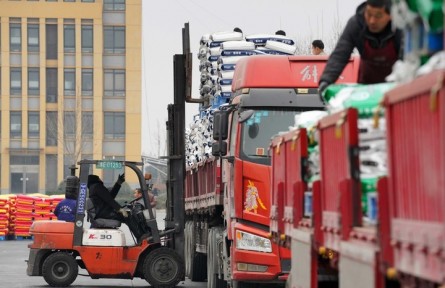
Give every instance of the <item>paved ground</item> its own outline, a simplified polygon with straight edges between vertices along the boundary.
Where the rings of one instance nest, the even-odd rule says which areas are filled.
[[[27,246],[31,243],[31,240],[10,240],[8,241],[0,241],[0,288],[51,287],[44,281],[43,277],[30,277],[26,275],[27,262],[29,250]],[[80,288],[131,287],[148,287],[149,285],[146,281],[138,278],[131,280],[96,279],[92,279],[88,276],[81,276],[79,275],[71,287]],[[206,287],[208,284],[201,282],[192,282],[189,280],[179,283],[178,287]],[[86,270],[79,270],[79,274],[87,274]],[[163,218],[162,212],[157,215],[158,219]]]

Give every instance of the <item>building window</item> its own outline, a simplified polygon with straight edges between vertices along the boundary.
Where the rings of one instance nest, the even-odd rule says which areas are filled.
[[[94,2],[96,1],[94,0],[81,0],[81,2],[95,3]]]
[[[113,139],[117,139],[124,138],[125,136],[125,113],[123,112],[104,112],[104,138]]]
[[[125,0],[104,0],[104,10],[107,11],[125,11]]]
[[[46,59],[57,59],[57,52],[58,48],[57,43],[58,42],[57,35],[57,24],[46,24]]]
[[[82,69],[82,92],[82,96],[92,96],[93,94],[93,69]]]
[[[125,27],[119,26],[107,26],[105,27],[104,28],[104,52],[107,53],[125,53]]]
[[[32,111],[34,112],[28,112],[28,137],[31,138],[39,138],[40,126],[39,112],[38,112]]]
[[[49,146],[57,146],[58,132],[58,115],[56,111],[49,111],[51,112],[46,112],[46,145]]]
[[[14,112],[10,112],[10,134],[11,138],[21,138],[22,134],[22,116],[21,112],[16,111]]]
[[[20,52],[21,50],[21,24],[17,23],[11,23],[10,26],[10,51],[13,52]]]
[[[37,24],[28,24],[28,51],[31,52],[39,52],[39,25]]]
[[[69,96],[74,96],[75,94],[75,69],[64,69],[64,95]]]
[[[76,120],[75,113],[72,111],[65,111],[64,114],[64,134],[67,138],[71,138],[74,137],[76,130]]]
[[[71,24],[65,24],[64,27],[64,52],[67,53],[74,53],[75,51],[75,25]]]
[[[58,87],[58,73],[57,68],[47,68],[46,71],[46,102],[49,103],[57,103]]]
[[[93,25],[82,25],[81,28],[81,41],[82,53],[92,53],[93,51]]]
[[[93,117],[93,112],[82,112],[82,137],[85,138],[92,138],[93,134],[93,126],[94,122]]]
[[[39,68],[28,68],[28,95],[40,95],[40,88],[39,81],[40,77]]]
[[[21,68],[11,68],[10,73],[10,94],[13,95],[21,95],[22,91],[22,77]]]
[[[104,73],[104,96],[125,96],[125,70],[116,70],[112,69],[114,70],[105,70]]]

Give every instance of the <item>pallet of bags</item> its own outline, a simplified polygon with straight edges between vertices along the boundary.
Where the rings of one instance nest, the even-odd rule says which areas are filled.
[[[330,85],[323,94],[329,113],[334,113],[349,108],[356,108],[358,111],[359,147],[360,175],[362,198],[362,210],[364,217],[364,223],[372,225],[376,224],[377,218],[377,195],[376,188],[378,179],[387,174],[386,128],[384,115],[384,111],[381,107],[382,100],[385,93],[395,87],[396,83],[379,83],[370,85],[352,84],[338,84]]]

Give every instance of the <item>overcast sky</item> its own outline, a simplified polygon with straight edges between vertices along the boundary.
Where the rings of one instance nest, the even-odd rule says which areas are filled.
[[[142,42],[142,68],[143,72],[142,85],[142,154],[152,156],[165,156],[165,122],[167,118],[167,105],[173,102],[173,54],[182,54],[182,29],[187,21],[190,29],[190,44],[193,55],[193,79],[192,96],[199,97],[199,75],[197,53],[201,36],[205,34],[224,31],[232,31],[234,27],[242,28],[244,35],[261,34],[273,34],[279,29],[283,30],[299,45],[306,45],[309,49],[312,39],[322,39],[327,47],[325,50],[329,53],[333,47],[332,34],[336,31],[341,30],[362,0],[223,0],[219,1],[211,0],[162,0],[156,1],[142,0],[142,29],[143,33]],[[198,111],[198,104],[186,104],[187,124]]]

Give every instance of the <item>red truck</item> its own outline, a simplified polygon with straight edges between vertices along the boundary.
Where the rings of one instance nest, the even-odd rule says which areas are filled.
[[[312,184],[312,199],[305,199],[304,192],[308,190],[308,182],[304,175],[304,166],[299,164],[297,168],[287,168],[281,182],[283,187],[293,187],[293,203],[286,205],[287,194],[282,195],[285,209],[292,205],[292,213],[286,213],[282,224],[276,225],[283,228],[281,240],[292,249],[292,266],[290,288],[311,288],[324,287],[325,283],[343,288],[362,287],[370,288],[409,287],[441,287],[445,282],[443,247],[445,215],[443,208],[445,198],[443,193],[445,165],[443,132],[445,125],[444,111],[445,81],[445,70],[437,70],[397,87],[385,93],[382,104],[385,109],[387,160],[388,168],[387,176],[380,177],[377,183],[377,216],[375,224],[363,219],[361,198],[365,190],[360,178],[359,115],[354,107],[323,117],[317,124],[320,159],[320,179]],[[282,173],[283,161],[302,164],[308,155],[306,129],[302,128],[273,138],[271,146],[275,151],[280,147],[280,154],[275,152],[272,169],[273,173]],[[312,215],[308,217],[304,212],[309,200],[312,207]],[[290,216],[292,216],[293,229],[286,229]],[[293,147],[292,153],[288,148]]]
[[[274,240],[269,231],[272,223],[270,217],[274,207],[283,207],[271,202],[271,160],[268,150],[269,144],[272,136],[294,124],[295,115],[304,111],[325,109],[318,95],[318,78],[322,72],[328,57],[314,56],[275,56],[260,55],[243,58],[237,62],[232,84],[232,98],[229,104],[221,107],[214,115],[214,137],[217,141],[213,146],[213,155],[218,156],[215,160],[208,160],[186,170],[185,197],[186,222],[185,227],[185,252],[186,272],[193,281],[208,279],[208,287],[248,287],[255,283],[284,283],[290,270],[290,250]],[[358,68],[357,59],[352,58],[341,78],[343,82],[355,82]],[[282,209],[279,208],[278,217],[282,217]]]

